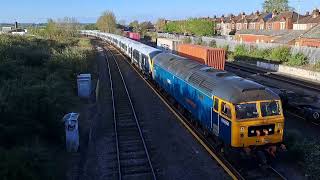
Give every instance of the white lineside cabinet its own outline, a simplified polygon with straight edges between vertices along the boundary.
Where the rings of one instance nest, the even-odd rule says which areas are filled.
[[[77,76],[78,95],[79,97],[84,98],[89,98],[91,93],[92,85],[91,74],[81,74]]]
[[[63,121],[65,126],[65,130],[66,136],[65,134],[66,140],[66,148],[67,152],[77,152],[79,147],[79,127],[78,125],[79,113],[68,113],[70,114],[66,114],[63,118]]]

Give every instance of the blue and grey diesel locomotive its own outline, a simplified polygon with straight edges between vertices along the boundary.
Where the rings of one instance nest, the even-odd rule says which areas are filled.
[[[195,120],[211,134],[216,136],[226,145],[236,148],[246,148],[247,150],[251,148],[261,147],[271,149],[275,152],[276,146],[283,142],[284,124],[284,117],[281,102],[279,96],[266,87],[252,81],[237,76],[231,73],[225,71],[217,70],[202,64],[179,56],[167,53],[162,53],[157,49],[148,46],[128,39],[120,36],[92,31],[85,31],[84,34],[102,38],[113,44],[126,54],[139,69],[152,78],[155,83],[169,94],[183,107],[192,114]]]

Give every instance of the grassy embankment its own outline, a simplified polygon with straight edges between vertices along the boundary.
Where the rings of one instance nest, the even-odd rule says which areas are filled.
[[[66,155],[65,151],[64,128],[61,119],[65,113],[75,110],[74,108],[81,102],[77,96],[76,85],[76,78],[77,74],[90,72],[91,63],[87,60],[94,58],[94,53],[89,40],[81,39],[78,37],[74,30],[65,30],[57,27],[51,28],[33,31],[34,37],[29,36],[25,37],[1,35],[0,38],[0,118],[0,179],[8,180],[15,179],[33,180],[52,179],[64,179],[64,168],[61,163]]]

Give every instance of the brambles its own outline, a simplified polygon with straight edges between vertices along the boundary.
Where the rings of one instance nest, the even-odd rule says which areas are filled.
[[[83,72],[89,72],[89,64],[88,60],[94,55],[89,41],[77,38],[78,35],[51,25],[52,26],[40,31],[35,30],[37,37],[25,37],[0,35],[0,138],[1,143],[0,148],[0,178],[5,179],[61,179],[55,171],[61,169],[57,161],[57,153],[63,152],[64,146],[64,130],[62,122],[60,121],[64,114],[72,110],[79,100],[76,94],[76,75]]]

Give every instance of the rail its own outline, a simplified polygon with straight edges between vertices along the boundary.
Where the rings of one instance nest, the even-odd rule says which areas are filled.
[[[109,70],[109,74],[111,91],[113,108],[113,113],[115,136],[117,156],[118,172],[118,179],[120,180],[124,177],[136,177],[140,179],[150,179],[157,180],[154,170],[144,138],[138,119],[136,115],[134,107],[123,76],[116,59],[112,52],[107,49],[105,49],[107,60],[107,65]],[[108,50],[109,52],[111,58],[108,58]]]

